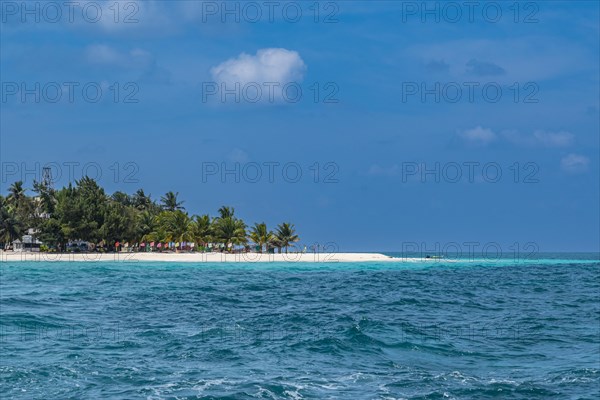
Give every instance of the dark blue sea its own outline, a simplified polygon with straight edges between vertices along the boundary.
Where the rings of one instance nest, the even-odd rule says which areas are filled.
[[[305,263],[226,264],[25,262],[0,264],[0,399],[472,399],[600,399],[600,266],[597,255],[557,255],[529,261],[426,260],[383,263]]]

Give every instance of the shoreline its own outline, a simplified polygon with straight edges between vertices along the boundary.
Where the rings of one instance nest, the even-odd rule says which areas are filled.
[[[504,261],[509,261],[520,264],[525,263],[566,261],[573,262],[599,262],[594,259],[549,259],[539,258],[529,259],[525,258],[521,259],[482,259],[478,258],[448,259],[429,259],[422,257],[394,257],[379,253],[297,253],[279,254],[253,253],[255,252],[230,254],[222,253],[175,253],[143,252],[83,253],[41,253],[0,251],[0,264],[4,263],[37,262],[42,263],[65,262],[88,263],[100,262],[113,263],[194,263],[198,264],[207,263],[217,264],[222,263],[312,263],[369,263],[373,262],[396,263],[425,263],[433,265],[438,263],[451,264],[464,262],[471,263],[491,264]]]
[[[137,252],[129,253],[125,252],[111,253],[41,253],[0,251],[0,262],[167,262],[200,263],[266,263],[281,262],[296,263],[300,262],[309,263],[361,262],[379,262],[400,261],[400,259],[392,257],[379,253],[290,253],[286,254],[246,253],[229,254],[223,253],[167,253]]]

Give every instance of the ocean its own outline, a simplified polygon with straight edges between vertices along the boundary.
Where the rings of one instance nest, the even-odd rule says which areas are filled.
[[[0,398],[14,399],[376,399],[600,399],[600,264],[597,253],[572,255],[550,255],[540,260],[427,260],[384,263],[306,263],[226,264],[25,262],[0,264]]]

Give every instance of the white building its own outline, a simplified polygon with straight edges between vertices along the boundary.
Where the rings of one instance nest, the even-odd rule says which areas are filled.
[[[22,240],[16,239],[18,240],[13,241],[13,252],[39,252],[42,242],[36,239],[34,239],[32,235],[23,235]]]

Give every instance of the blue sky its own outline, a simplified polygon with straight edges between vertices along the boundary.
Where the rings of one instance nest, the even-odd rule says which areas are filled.
[[[506,253],[512,244],[536,243],[541,251],[599,251],[599,7],[597,2],[485,2],[471,10],[461,2],[429,2],[425,10],[421,2],[361,1],[279,3],[271,12],[264,2],[144,1],[95,1],[69,9],[56,1],[61,14],[43,3],[27,2],[30,13],[23,13],[21,2],[2,2],[1,69],[2,92],[1,129],[2,192],[14,180],[24,178],[28,187],[43,165],[51,163],[60,176],[57,187],[67,183],[70,167],[76,178],[85,172],[98,178],[108,191],[134,192],[140,186],[157,198],[168,190],[178,191],[190,213],[214,213],[222,205],[231,205],[248,222],[294,222],[304,243],[337,243],[341,250],[401,251],[407,243],[423,243],[430,248],[465,242],[498,243]],[[268,84],[277,85],[272,99],[268,99]],[[234,94],[224,95],[223,88],[237,91],[239,103]],[[103,96],[92,102],[98,87]],[[240,172],[221,175],[223,168]],[[303,98],[293,98],[299,86]],[[254,23],[256,9],[263,15]]]

